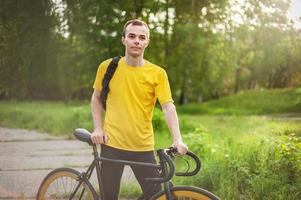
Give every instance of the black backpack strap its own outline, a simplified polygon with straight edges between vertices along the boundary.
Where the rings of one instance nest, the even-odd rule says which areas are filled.
[[[105,74],[103,79],[102,82],[102,88],[100,96],[100,99],[104,110],[106,110],[106,102],[108,94],[110,90],[109,87],[109,83],[113,76],[115,72],[118,65],[118,63],[121,58],[121,56],[117,56],[113,58],[108,67]]]

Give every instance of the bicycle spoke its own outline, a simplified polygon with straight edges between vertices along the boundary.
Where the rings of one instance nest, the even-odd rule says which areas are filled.
[[[72,190],[72,194],[74,192],[77,184],[75,183],[74,182],[71,192]],[[72,183],[72,179],[70,177],[70,179]]]
[[[59,193],[59,181],[61,179],[56,180],[56,193]]]
[[[68,198],[74,191],[75,190],[77,181],[76,181],[70,177],[61,177],[60,179],[56,179],[55,181],[50,184],[45,196],[51,199],[68,199]],[[79,187],[82,188],[83,188],[83,184]],[[83,189],[79,190],[81,191]],[[79,193],[75,194],[78,195],[78,194]]]
[[[62,178],[58,180],[60,180],[59,190],[59,194],[61,194],[61,190],[64,196],[64,194],[65,194],[63,190],[62,184],[63,186],[63,180],[62,179],[64,178]],[[63,195],[59,195],[59,198],[61,198],[61,196]]]
[[[63,187],[62,185],[63,191],[64,194],[68,194],[66,190],[65,183],[64,185],[65,181],[64,182],[65,178],[64,180],[65,177],[64,177],[60,180],[62,180],[62,183]]]
[[[71,191],[68,190],[68,177],[65,177],[66,189],[66,190],[69,194]]]

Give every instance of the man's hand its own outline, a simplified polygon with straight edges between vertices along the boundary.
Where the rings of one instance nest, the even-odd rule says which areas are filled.
[[[101,143],[107,144],[108,140],[109,140],[108,135],[102,130],[104,129],[95,129],[92,134],[91,137],[92,142],[95,144],[103,144]]]
[[[188,149],[187,145],[185,144],[181,141],[175,141],[177,142],[173,142],[172,147],[176,148],[179,154],[181,155],[185,155],[187,153]]]
[[[166,121],[170,132],[173,138],[173,142],[172,147],[177,148],[178,153],[182,155],[186,154],[188,150],[188,148],[182,141],[182,139],[180,131],[178,119],[175,106],[174,105],[172,102],[168,102],[164,104],[163,103],[162,108],[164,115]]]

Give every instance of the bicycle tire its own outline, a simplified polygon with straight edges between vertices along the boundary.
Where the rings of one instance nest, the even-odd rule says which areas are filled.
[[[219,200],[219,198],[213,194],[203,189],[195,187],[189,186],[176,186],[171,188],[171,192],[173,197],[172,200]],[[165,200],[167,199],[165,194],[163,190],[159,193],[154,195],[151,199],[152,200]]]
[[[40,186],[38,192],[36,200],[44,200],[67,199],[69,200],[69,198],[74,191],[79,182],[78,183],[78,178],[80,174],[80,172],[70,168],[59,168],[52,171],[45,177]],[[80,195],[82,200],[95,200],[99,199],[93,187],[89,181],[84,179],[73,199],[75,200],[79,199]],[[71,186],[67,185],[60,186],[58,185],[65,182],[67,184],[72,184]],[[83,191],[84,191],[82,197],[81,194],[82,190]],[[54,189],[51,189],[53,185]],[[70,191],[67,190],[70,189]]]

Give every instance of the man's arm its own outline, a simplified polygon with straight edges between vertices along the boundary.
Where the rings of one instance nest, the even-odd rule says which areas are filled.
[[[162,108],[166,122],[173,139],[173,143],[172,146],[176,148],[177,148],[178,152],[183,155],[184,154],[187,152],[188,148],[184,143],[183,144],[182,137],[180,131],[179,125],[178,118],[175,106],[173,103],[169,102],[162,105]]]
[[[96,90],[94,90],[94,91],[91,98],[91,111],[93,120],[94,130],[91,137],[93,143],[98,144],[103,143],[107,143],[108,141],[108,137],[106,133],[104,131],[102,127],[102,117],[103,109],[100,100],[100,91]]]

